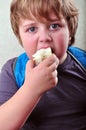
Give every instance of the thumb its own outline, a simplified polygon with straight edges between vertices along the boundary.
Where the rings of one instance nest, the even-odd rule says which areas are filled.
[[[29,60],[26,65],[26,69],[29,71],[34,68],[34,61],[33,60]]]

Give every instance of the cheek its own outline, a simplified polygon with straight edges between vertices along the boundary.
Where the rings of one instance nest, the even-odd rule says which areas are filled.
[[[66,48],[68,44],[68,40],[66,36],[65,38],[63,35],[61,35],[58,40],[59,46],[61,48],[65,49]]]
[[[69,42],[68,37],[68,36],[64,34],[60,34],[57,39],[57,42],[56,46],[57,52],[59,54],[57,54],[60,59],[63,55],[64,55],[66,51],[68,46],[68,40]]]
[[[24,40],[23,38],[23,47],[26,53],[31,60],[32,56],[34,53],[36,49],[36,44],[34,44],[34,40],[32,39],[25,38]]]

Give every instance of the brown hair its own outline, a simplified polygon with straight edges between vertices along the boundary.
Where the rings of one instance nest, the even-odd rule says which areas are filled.
[[[10,11],[10,15],[12,28],[15,34],[19,40],[22,46],[22,42],[19,34],[19,29],[18,27],[21,19],[32,19],[32,15],[36,17],[36,19],[41,20],[42,17],[47,18],[45,19],[50,20],[49,18],[49,14],[52,9],[58,17],[61,18],[61,16],[63,16],[67,22],[70,34],[71,40],[69,44],[72,45],[75,41],[75,36],[78,24],[78,10],[75,6],[72,0],[12,0]]]

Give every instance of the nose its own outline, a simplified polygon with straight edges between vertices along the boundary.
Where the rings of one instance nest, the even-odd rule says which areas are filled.
[[[52,37],[50,33],[48,31],[44,30],[42,30],[39,35],[39,41],[43,43],[51,42],[52,41]]]

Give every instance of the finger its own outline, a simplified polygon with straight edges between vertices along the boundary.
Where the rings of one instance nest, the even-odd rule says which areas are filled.
[[[54,78],[57,77],[58,73],[57,70],[56,70],[52,72],[52,75]]]
[[[49,67],[50,71],[52,72],[56,70],[57,70],[58,64],[57,66],[57,62],[55,62],[50,66]]]
[[[54,72],[53,71],[50,79],[54,87],[55,85],[56,87],[57,81],[58,83],[57,71],[56,69]]]
[[[59,62],[59,59],[55,56],[57,55],[53,54],[52,55],[48,57],[48,58],[43,61],[44,65],[45,63],[47,67],[48,65],[48,67],[54,63],[55,61],[58,66]]]
[[[58,74],[57,70],[56,69],[53,73],[53,74],[55,85],[57,84],[58,80],[57,76]]]

